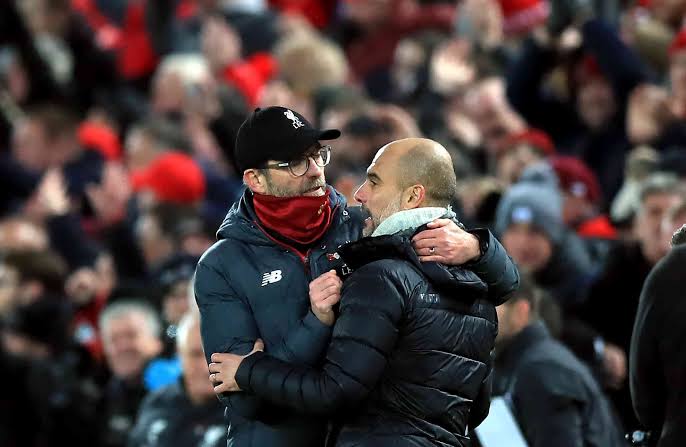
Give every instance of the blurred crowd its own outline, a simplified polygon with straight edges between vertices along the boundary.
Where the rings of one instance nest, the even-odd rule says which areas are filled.
[[[453,207],[466,226],[492,228],[520,269],[545,293],[537,309],[548,330],[586,365],[609,400],[622,432],[643,428],[633,413],[628,384],[629,347],[641,289],[650,270],[669,252],[672,236],[686,221],[686,101],[686,0],[0,0],[0,377],[0,445],[203,446],[226,445],[223,410],[210,387],[189,285],[199,256],[211,245],[225,213],[243,191],[242,174],[235,169],[233,149],[238,127],[253,108],[277,104],[297,110],[320,128],[340,128],[343,136],[334,142],[326,180],[351,201],[376,150],[390,140],[422,135],[440,142],[451,152],[460,187]]]

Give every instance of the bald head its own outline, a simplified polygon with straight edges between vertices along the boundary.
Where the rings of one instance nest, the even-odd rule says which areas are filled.
[[[389,143],[384,149],[384,157],[388,156],[389,161],[395,164],[396,168],[398,185],[402,190],[416,184],[423,185],[425,190],[425,201],[421,206],[434,206],[447,207],[456,195],[457,189],[457,183],[451,156],[443,146],[434,140],[422,138],[406,138]]]

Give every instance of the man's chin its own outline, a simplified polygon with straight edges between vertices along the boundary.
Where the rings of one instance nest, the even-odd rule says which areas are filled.
[[[365,237],[371,236],[374,231],[376,227],[374,224],[373,220],[371,217],[367,217],[364,222],[364,226],[362,230],[362,234],[364,238]]]
[[[322,187],[318,187],[304,192],[302,195],[306,197],[320,197],[325,195],[325,188],[323,185]]]

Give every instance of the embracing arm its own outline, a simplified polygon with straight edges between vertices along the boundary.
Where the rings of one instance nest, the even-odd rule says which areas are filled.
[[[471,231],[467,231],[449,219],[438,219],[427,224],[427,230],[421,231],[413,237],[413,246],[422,262],[436,262],[447,265],[459,265],[474,272],[488,287],[488,299],[496,305],[503,303],[511,293],[518,289],[519,281],[519,273],[514,263],[498,240],[486,229],[478,229]]]
[[[204,349],[208,362],[212,353],[227,353],[246,354],[252,349],[254,341],[260,336],[252,311],[246,300],[234,291],[227,276],[204,259],[199,262],[194,281],[194,290],[201,317],[201,330]],[[278,344],[268,346],[274,356],[298,363],[311,364],[317,361],[329,341],[331,329],[319,321],[309,310],[304,318],[295,325]],[[233,393],[219,396],[224,403],[245,416],[251,415],[255,417],[259,407],[257,399],[244,393]]]
[[[479,229],[471,231],[479,240],[482,247],[484,247],[483,253],[479,258],[464,266],[475,273],[488,285],[488,296],[490,301],[497,305],[501,304],[506,301],[509,296],[518,289],[519,283],[519,273],[516,266],[501,244],[488,229]]]
[[[331,413],[340,408],[354,405],[366,397],[378,380],[386,366],[388,357],[396,342],[398,330],[397,325],[402,315],[403,298],[399,290],[400,285],[389,277],[392,273],[363,267],[345,283],[340,314],[334,328],[333,339],[328,350],[325,363],[321,370],[284,362],[264,353],[258,352],[243,359],[234,378],[241,389],[254,394],[273,403],[291,407],[303,412],[318,413]]]

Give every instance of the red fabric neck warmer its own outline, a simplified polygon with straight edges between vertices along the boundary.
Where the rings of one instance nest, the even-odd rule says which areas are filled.
[[[253,203],[255,211],[260,222],[264,227],[284,237],[302,245],[308,245],[318,240],[330,226],[332,218],[332,211],[329,198],[330,194],[328,188],[325,195],[317,197],[300,196],[296,197],[279,197],[257,194],[253,194]]]

